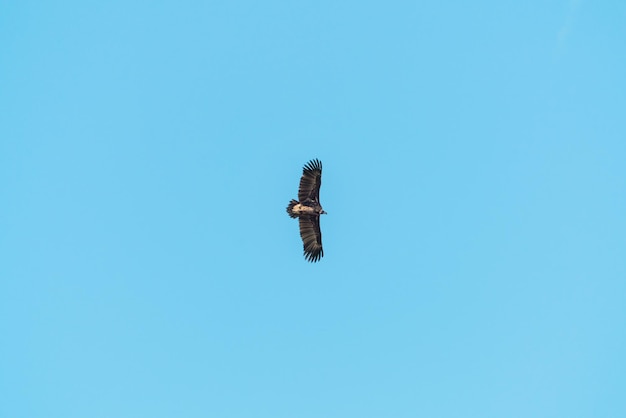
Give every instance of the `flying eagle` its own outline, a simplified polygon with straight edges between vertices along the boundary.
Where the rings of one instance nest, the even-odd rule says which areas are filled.
[[[323,257],[322,238],[320,227],[320,214],[326,214],[319,202],[319,190],[321,185],[322,163],[317,159],[310,161],[304,166],[298,192],[298,201],[291,200],[287,208],[287,212],[291,218],[299,218],[300,235],[303,242],[304,254],[305,259],[310,262],[317,262]]]

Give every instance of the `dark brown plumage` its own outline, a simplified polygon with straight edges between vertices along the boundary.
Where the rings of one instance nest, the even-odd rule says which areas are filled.
[[[291,218],[299,218],[300,235],[303,242],[304,256],[307,261],[316,262],[320,260],[323,256],[322,237],[320,227],[320,214],[326,214],[319,202],[319,191],[321,184],[322,162],[316,159],[310,161],[304,166],[298,192],[298,197],[299,201],[291,200],[287,208],[287,212]]]

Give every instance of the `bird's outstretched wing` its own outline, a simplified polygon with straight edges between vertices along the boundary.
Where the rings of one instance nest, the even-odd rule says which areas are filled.
[[[320,160],[316,159],[308,162],[304,167],[302,176],[300,182],[298,194],[298,198],[301,203],[309,199],[317,202],[319,201],[319,190],[321,185],[322,165]]]
[[[304,254],[305,259],[310,262],[317,262],[323,257],[322,238],[320,227],[320,217],[315,215],[309,216],[300,216],[299,221],[299,226],[301,238],[303,242]]]

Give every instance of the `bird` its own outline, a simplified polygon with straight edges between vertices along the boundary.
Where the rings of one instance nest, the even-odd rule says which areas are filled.
[[[319,201],[319,192],[321,184],[322,164],[318,159],[313,159],[304,165],[298,192],[298,200],[292,199],[289,203],[286,209],[288,214],[291,218],[299,218],[299,223],[300,235],[303,242],[304,258],[310,262],[317,262],[323,257],[322,236],[320,228],[320,216],[327,213],[323,209]]]

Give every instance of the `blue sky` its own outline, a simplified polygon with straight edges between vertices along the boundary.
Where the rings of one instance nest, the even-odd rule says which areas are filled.
[[[626,3],[560,0],[516,2],[336,1],[294,2],[109,1],[3,2],[0,13],[0,417],[343,417],[626,417],[626,118]],[[304,262],[297,224],[284,213],[288,201],[295,197],[303,163],[318,157],[325,164],[321,200],[328,213],[322,220],[325,256],[317,265]]]

